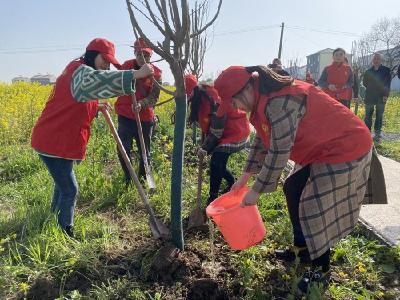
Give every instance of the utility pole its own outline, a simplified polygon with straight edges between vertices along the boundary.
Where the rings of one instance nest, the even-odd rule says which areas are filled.
[[[278,58],[281,59],[282,47],[283,34],[284,28],[284,22],[282,22],[281,29],[280,41],[279,45]]]

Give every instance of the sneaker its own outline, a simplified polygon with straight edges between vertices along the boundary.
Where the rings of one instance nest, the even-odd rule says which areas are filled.
[[[306,294],[308,293],[312,284],[317,284],[317,285],[321,284],[325,287],[326,287],[329,281],[330,277],[330,271],[324,272],[320,270],[309,270],[302,275],[302,277],[297,286],[298,290],[299,293]]]
[[[74,238],[73,226],[66,226],[66,229],[65,227],[64,231],[69,237]]]
[[[309,263],[312,261],[311,260],[307,247],[290,246],[292,247],[287,247],[284,249],[276,249],[275,251],[275,255],[277,259],[283,260],[287,262],[291,262],[295,261],[296,257],[296,253],[297,251],[297,255],[300,259],[300,263]]]
[[[374,138],[373,136],[373,141],[377,144],[379,144],[381,141],[382,137],[380,133],[375,133]]]

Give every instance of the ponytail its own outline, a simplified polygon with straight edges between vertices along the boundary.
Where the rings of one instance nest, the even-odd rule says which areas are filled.
[[[251,74],[251,73],[256,72],[259,74],[259,90],[260,94],[264,94],[267,95],[271,93],[279,90],[283,88],[292,84],[294,80],[292,76],[283,76],[278,74],[270,68],[262,65],[257,65],[259,66],[255,66],[245,67],[246,71]]]

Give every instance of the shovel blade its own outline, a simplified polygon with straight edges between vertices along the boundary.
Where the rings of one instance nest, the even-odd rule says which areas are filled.
[[[204,211],[198,208],[197,208],[193,210],[189,216],[188,229],[194,228],[196,227],[200,227],[206,224],[206,219]]]
[[[170,232],[166,225],[161,221],[157,218],[152,218],[150,215],[149,220],[150,228],[154,238],[156,239],[169,240],[170,238]]]
[[[153,191],[156,187],[154,179],[151,173],[152,172],[146,172],[146,179],[149,189],[153,189]]]

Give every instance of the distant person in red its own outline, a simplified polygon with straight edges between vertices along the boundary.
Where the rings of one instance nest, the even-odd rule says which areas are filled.
[[[255,176],[254,183],[243,199],[242,206],[256,205],[262,193],[270,193],[276,190],[283,169],[289,158],[296,163],[294,170],[286,180],[283,187],[293,231],[294,247],[275,251],[276,256],[287,261],[294,261],[297,253],[301,262],[312,262],[312,269],[303,275],[298,285],[299,290],[306,294],[309,290],[310,284],[322,282],[329,276],[330,264],[330,249],[342,238],[349,234],[358,223],[358,217],[365,194],[368,180],[372,153],[372,139],[369,131],[363,122],[348,109],[316,87],[305,82],[293,79],[289,76],[279,76],[268,67],[260,66],[232,66],[222,72],[215,81],[215,86],[221,98],[220,110],[224,111],[231,107],[245,111],[250,114],[250,121],[257,133],[252,146],[242,175],[231,188],[237,190],[248,184],[250,177]]]
[[[115,51],[114,44],[102,38],[96,38],[90,42],[84,55],[80,58],[69,63],[56,81],[55,85],[42,113],[33,129],[31,141],[32,146],[46,166],[54,181],[54,190],[51,207],[52,211],[58,214],[58,222],[61,227],[68,235],[73,236],[73,218],[78,186],[73,169],[74,162],[83,160],[85,157],[87,144],[90,136],[90,126],[98,110],[98,98],[104,99],[134,93],[135,81],[153,74],[153,68],[148,64],[143,64],[139,70],[117,71],[109,71],[110,63],[119,68],[119,64],[115,57]]]
[[[227,168],[228,160],[231,154],[238,152],[245,148],[250,132],[250,127],[245,112],[233,108],[221,115],[216,114],[220,103],[220,99],[216,89],[212,86],[204,84],[199,85],[194,75],[186,75],[185,80],[186,92],[189,98],[190,107],[189,110],[189,123],[197,122],[201,129],[202,133],[205,138],[198,152],[199,157],[207,154],[211,154],[210,167],[210,183],[209,196],[207,201],[207,205],[218,197],[222,179],[226,179],[227,187],[220,193],[224,193],[230,190],[236,179]]]
[[[160,90],[153,82],[153,77],[149,77],[136,81],[135,93],[137,102],[137,109],[140,111],[139,116],[141,123],[144,142],[146,149],[147,161],[151,164],[151,139],[155,122],[155,116],[153,107],[158,101]],[[145,178],[145,172],[136,120],[132,105],[132,96],[119,96],[115,104],[115,110],[118,116],[118,134],[129,157],[131,157],[133,146],[133,140],[135,140],[137,146],[140,159],[138,174],[139,179],[142,180]],[[154,65],[150,63],[150,61],[153,51],[141,37],[133,43],[135,59],[131,59],[124,62],[121,68],[123,70],[139,70],[143,64],[149,63],[154,69],[154,77],[161,85],[161,70]],[[132,179],[120,153],[118,152],[121,165],[124,172],[127,186]]]
[[[317,84],[312,75],[308,70],[306,73],[306,77],[305,80],[308,84],[309,83],[313,85],[317,85]]]
[[[341,48],[338,48],[333,51],[333,62],[330,66],[325,67],[318,81],[318,85],[322,88],[322,90],[332,97],[340,102],[347,107],[350,108],[350,102],[352,98],[352,90],[354,82],[354,78],[352,70],[350,66],[345,62],[346,56],[345,50]]]

